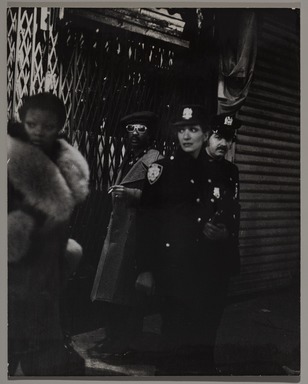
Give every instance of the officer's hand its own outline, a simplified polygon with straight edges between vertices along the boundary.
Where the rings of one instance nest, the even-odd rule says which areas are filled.
[[[136,290],[144,293],[149,296],[151,296],[154,294],[155,290],[155,283],[154,278],[151,272],[141,272],[137,278],[135,285]]]
[[[209,222],[207,222],[204,227],[203,230],[204,235],[209,239],[214,241],[227,239],[229,237],[229,233],[227,228],[226,227],[223,223],[218,223],[215,225]]]

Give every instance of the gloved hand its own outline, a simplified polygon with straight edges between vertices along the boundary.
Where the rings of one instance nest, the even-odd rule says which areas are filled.
[[[140,273],[136,280],[135,287],[137,291],[145,293],[147,296],[151,296],[154,295],[155,289],[155,283],[154,278],[151,272],[143,272],[141,273]]]
[[[203,234],[210,240],[215,241],[222,240],[226,240],[229,236],[229,232],[225,224],[221,223],[214,224],[209,222],[207,222],[204,227],[203,230]]]

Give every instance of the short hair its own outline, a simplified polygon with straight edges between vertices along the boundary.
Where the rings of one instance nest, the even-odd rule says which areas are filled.
[[[26,97],[22,105],[18,111],[20,119],[23,123],[25,118],[26,114],[29,109],[38,109],[43,110],[50,111],[56,114],[58,118],[61,129],[63,127],[66,119],[66,112],[64,104],[62,100],[55,95],[51,93],[46,92],[42,92],[37,94]]]

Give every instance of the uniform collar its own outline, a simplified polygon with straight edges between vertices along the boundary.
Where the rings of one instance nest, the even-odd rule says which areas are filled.
[[[219,160],[212,157],[208,154],[205,148],[204,149],[205,156],[209,162],[221,163],[223,162],[225,158],[224,157],[220,159]]]
[[[201,150],[198,157],[195,159],[194,157],[187,153],[182,150],[181,147],[179,147],[176,152],[176,157],[184,161],[186,161],[192,163],[198,162],[198,161],[204,157],[204,155],[206,152],[204,146]]]

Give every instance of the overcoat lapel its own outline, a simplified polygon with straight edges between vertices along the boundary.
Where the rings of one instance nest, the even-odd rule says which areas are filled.
[[[159,151],[151,149],[153,150],[150,150],[135,163],[123,179],[124,180],[120,181],[122,176],[122,167],[121,169],[118,176],[116,180],[116,184],[122,184],[122,185],[142,180],[144,180],[147,169],[150,164],[155,161],[160,157]]]
[[[126,184],[142,180],[145,178],[145,173],[147,168],[143,161],[143,159],[141,158],[135,163],[123,179],[121,183],[122,184]]]

